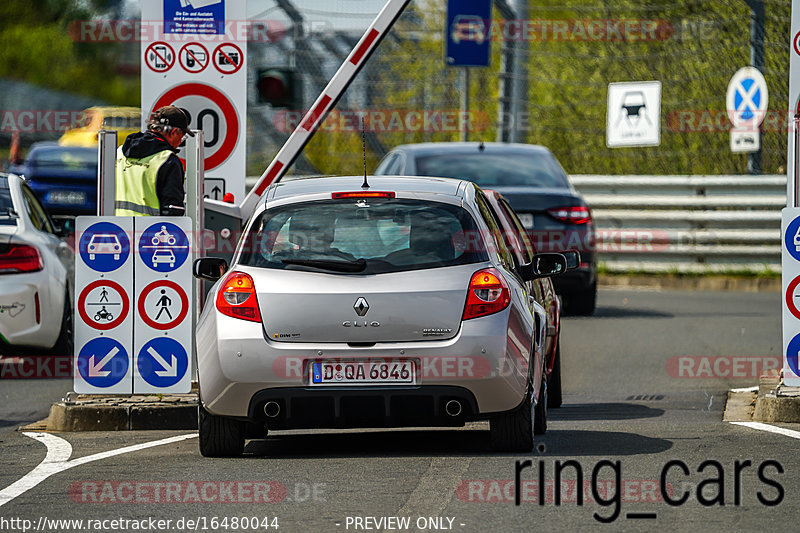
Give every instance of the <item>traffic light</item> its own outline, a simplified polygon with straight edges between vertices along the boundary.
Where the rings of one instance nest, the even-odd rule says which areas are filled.
[[[294,70],[286,68],[271,68],[259,70],[256,87],[258,103],[269,104],[275,108],[284,108],[295,109],[299,108],[299,84],[296,78],[296,74]]]

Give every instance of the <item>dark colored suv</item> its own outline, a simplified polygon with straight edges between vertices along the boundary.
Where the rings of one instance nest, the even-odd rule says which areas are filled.
[[[557,252],[567,249],[579,250],[581,258],[580,267],[553,279],[557,292],[563,297],[566,311],[576,314],[592,315],[596,305],[596,271],[595,232],[589,207],[568,181],[567,175],[548,148],[534,145],[495,143],[423,143],[398,146],[385,156],[375,171],[375,175],[407,175],[448,177],[471,180],[482,188],[498,191],[507,199],[528,233],[538,252]]]

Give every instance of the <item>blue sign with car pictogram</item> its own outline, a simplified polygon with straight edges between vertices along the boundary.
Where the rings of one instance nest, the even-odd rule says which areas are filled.
[[[445,32],[446,36],[446,62],[448,66],[477,67],[485,67],[489,65],[490,50],[491,0],[448,0]]]
[[[87,342],[79,352],[76,362],[77,370],[81,377],[92,387],[105,388],[112,387],[121,381],[128,374],[129,361],[128,354],[124,346],[115,339],[108,337],[98,337]]]
[[[174,224],[167,222],[157,222],[146,229],[140,238],[138,247],[143,263],[156,272],[171,272],[179,268],[187,259],[189,252],[189,242],[187,236],[183,230]]]
[[[116,224],[109,222],[98,222],[88,227],[82,234],[78,246],[79,253],[85,264],[92,270],[100,272],[110,272],[115,270],[125,263],[130,252],[130,242],[125,231]]]
[[[142,346],[137,358],[137,366],[140,376],[149,384],[154,387],[163,388],[171,387],[183,379],[188,369],[188,356],[186,351],[180,343],[170,337],[158,337],[149,341]]]

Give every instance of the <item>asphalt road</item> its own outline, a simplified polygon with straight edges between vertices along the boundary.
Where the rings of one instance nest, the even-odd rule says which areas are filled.
[[[537,453],[529,456],[487,453],[488,436],[482,424],[454,430],[283,432],[266,441],[250,441],[242,459],[202,459],[194,435],[184,432],[63,433],[52,437],[16,433],[17,423],[46,415],[48,404],[70,389],[68,380],[2,380],[0,498],[0,531],[20,531],[24,525],[46,531],[138,531],[268,531],[340,531],[456,530],[462,532],[552,530],[664,531],[742,531],[792,528],[794,506],[800,494],[800,460],[795,452],[796,438],[721,422],[728,388],[755,385],[757,373],[781,356],[779,294],[602,290],[596,317],[563,320],[564,407],[549,412],[550,425]],[[663,498],[659,479],[666,468],[667,497],[686,502],[670,506]],[[178,436],[170,442],[120,453],[112,451]],[[515,505],[515,473],[520,470],[520,506]],[[46,523],[55,519],[84,521],[82,526]],[[172,522],[113,523],[114,519],[135,520],[150,519]],[[537,499],[539,478],[546,486],[544,502]],[[388,517],[409,519],[409,529]],[[48,461],[31,474],[49,451]],[[561,467],[561,484],[553,484]]]

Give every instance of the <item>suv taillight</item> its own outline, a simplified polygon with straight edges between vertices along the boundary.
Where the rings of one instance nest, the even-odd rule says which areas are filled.
[[[229,274],[224,280],[218,292],[216,300],[216,306],[219,311],[224,314],[231,317],[255,322],[261,322],[260,313],[258,307],[257,298],[252,277],[245,273],[234,271]]]
[[[493,267],[476,272],[471,279],[468,291],[467,299],[463,314],[462,320],[466,320],[496,313],[506,308],[510,302],[510,293],[508,287],[500,274]]]
[[[27,245],[11,245],[9,249],[4,252],[0,252],[0,274],[9,273],[23,273],[39,271],[43,269],[43,265],[41,256],[35,247]]]
[[[588,207],[580,206],[573,206],[569,207],[548,208],[547,212],[553,217],[563,222],[574,224],[585,224],[591,222],[591,214]]]

